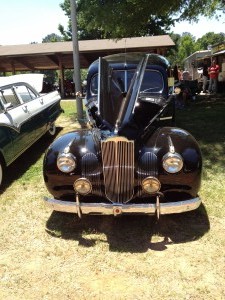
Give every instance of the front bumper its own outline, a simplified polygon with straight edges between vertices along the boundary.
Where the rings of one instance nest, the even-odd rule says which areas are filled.
[[[156,213],[158,215],[181,213],[197,209],[200,205],[201,201],[200,197],[193,198],[188,200],[182,201],[163,203],[159,203],[159,198],[156,199],[156,203],[152,204],[130,204],[114,203],[110,204],[102,203],[80,203],[77,195],[76,202],[65,201],[57,200],[53,198],[43,197],[46,203],[52,210],[71,213],[76,213],[81,217],[82,214],[90,214],[115,215],[113,216],[124,214],[147,214],[152,215]]]

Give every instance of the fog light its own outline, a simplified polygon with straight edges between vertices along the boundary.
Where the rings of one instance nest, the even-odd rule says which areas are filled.
[[[85,178],[81,178],[77,179],[74,183],[74,190],[78,193],[82,195],[85,195],[91,192],[92,188],[92,186],[89,180]]]
[[[149,177],[145,178],[142,182],[142,187],[145,192],[151,194],[155,193],[159,191],[161,187],[161,185],[158,179],[154,177]]]

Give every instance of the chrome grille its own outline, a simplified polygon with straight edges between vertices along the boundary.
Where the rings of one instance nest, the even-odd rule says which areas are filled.
[[[131,199],[133,195],[134,179],[134,142],[130,141],[123,137],[113,137],[101,142],[102,153],[103,169],[105,188],[105,192],[108,199],[113,202],[125,203]]]

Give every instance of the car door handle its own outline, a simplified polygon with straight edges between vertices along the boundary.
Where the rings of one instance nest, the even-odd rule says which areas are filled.
[[[27,114],[28,110],[27,105],[24,105],[23,108],[24,112],[26,112]]]
[[[44,100],[43,102],[43,98],[40,98],[40,103],[43,104]]]

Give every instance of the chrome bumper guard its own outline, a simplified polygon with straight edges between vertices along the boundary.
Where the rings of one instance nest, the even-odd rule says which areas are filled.
[[[75,213],[79,215],[80,218],[82,214],[93,214],[112,215],[116,216],[122,214],[147,214],[152,215],[157,213],[157,216],[167,214],[181,213],[186,212],[197,209],[200,206],[201,202],[200,196],[189,200],[174,202],[164,203],[160,203],[158,197],[155,204],[128,204],[114,203],[110,204],[102,203],[81,203],[78,201],[74,202],[57,200],[53,198],[43,197],[46,203],[52,210],[71,213]]]

